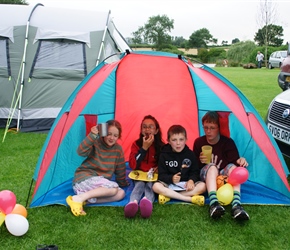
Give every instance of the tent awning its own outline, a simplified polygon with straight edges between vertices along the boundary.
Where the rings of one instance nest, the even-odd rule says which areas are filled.
[[[9,38],[11,41],[12,42],[14,43],[13,31],[13,27],[0,27],[0,36]]]
[[[38,40],[49,39],[66,39],[83,42],[86,43],[90,48],[90,34],[89,32],[69,31],[51,30],[39,28],[38,27],[37,32],[34,41],[34,43],[38,41]]]

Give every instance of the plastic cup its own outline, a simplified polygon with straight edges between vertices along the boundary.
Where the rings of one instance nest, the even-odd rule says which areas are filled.
[[[108,132],[108,124],[106,123],[101,123],[97,125],[99,133],[100,138],[101,137],[103,137],[107,136]]]
[[[211,162],[212,150],[212,146],[208,145],[204,145],[206,146],[202,146],[202,151],[204,156],[205,155],[207,159],[206,162],[207,164]]]

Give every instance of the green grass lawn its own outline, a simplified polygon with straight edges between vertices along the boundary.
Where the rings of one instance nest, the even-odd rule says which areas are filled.
[[[57,244],[60,250],[107,249],[200,249],[204,250],[221,249],[263,249],[279,250],[284,249],[290,249],[289,221],[290,215],[290,207],[282,206],[272,206],[244,205],[252,220],[245,223],[238,223],[230,217],[230,206],[226,207],[227,213],[221,220],[214,221],[208,217],[208,206],[201,207],[183,204],[165,205],[154,204],[154,211],[151,219],[143,219],[139,217],[132,219],[125,219],[123,215],[123,207],[92,207],[86,208],[87,216],[75,218],[67,207],[58,205],[27,209],[28,213],[29,231],[21,237],[17,237],[10,234],[3,223],[0,229],[0,249],[11,250],[19,249],[28,250],[35,249],[37,244]],[[41,148],[46,138],[46,134],[32,133],[17,133],[9,132],[4,143],[0,143],[0,190],[11,190],[17,196],[17,203],[25,205],[31,181]],[[278,70],[248,70],[240,68],[217,68],[215,69],[236,85],[251,102],[263,118],[272,99],[281,91],[277,83]],[[1,142],[4,133],[4,129],[0,130]]]

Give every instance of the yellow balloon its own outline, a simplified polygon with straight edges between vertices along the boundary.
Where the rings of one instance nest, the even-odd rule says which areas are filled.
[[[2,225],[5,220],[5,214],[0,211],[0,227]]]
[[[217,198],[221,205],[227,205],[231,203],[233,199],[233,188],[231,184],[228,183],[220,187],[217,191]]]

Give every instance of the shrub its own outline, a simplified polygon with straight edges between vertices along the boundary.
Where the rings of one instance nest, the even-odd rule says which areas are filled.
[[[242,42],[236,43],[231,46],[230,47],[227,53],[227,57],[230,62],[231,60],[231,64],[235,64],[239,65],[241,63],[247,63],[251,62],[250,60],[250,56],[252,56],[253,51],[255,51],[257,47],[256,46],[254,42],[250,41],[244,41],[246,42]]]
[[[204,48],[200,48],[199,50],[198,48],[198,58],[202,61],[200,62],[207,63],[208,63],[208,50]]]
[[[227,59],[226,58],[226,53],[225,49],[221,48],[213,48],[209,50],[208,55],[208,62],[215,63],[219,60]]]

